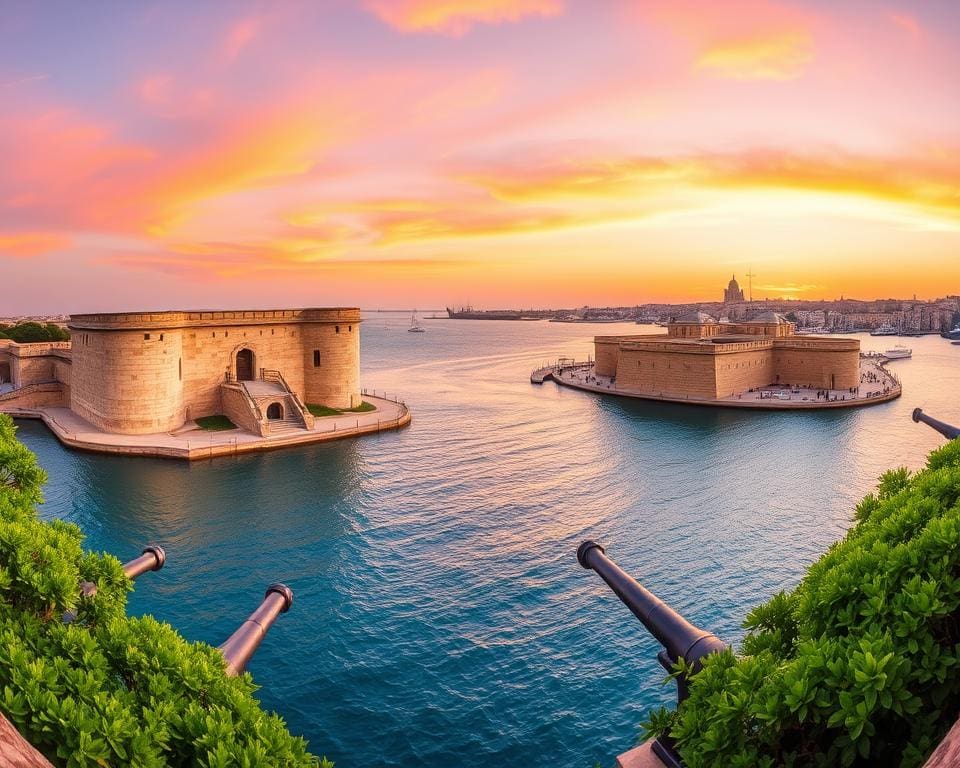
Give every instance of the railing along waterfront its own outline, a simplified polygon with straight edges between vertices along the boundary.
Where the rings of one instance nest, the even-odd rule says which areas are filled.
[[[700,671],[702,659],[709,654],[725,650],[728,646],[713,634],[695,626],[635,580],[606,555],[603,547],[594,541],[586,540],[577,549],[577,558],[582,567],[595,571],[663,647],[657,657],[662,667],[672,673],[681,659],[689,669],[689,675]],[[651,746],[654,752],[668,768],[680,768],[682,764],[667,733],[657,738]],[[688,696],[687,678],[684,673],[675,677],[678,688],[678,704]]]
[[[924,414],[921,408],[915,408],[912,413],[912,421],[919,423],[925,423],[948,439],[952,440],[960,437],[960,428],[951,425]]]

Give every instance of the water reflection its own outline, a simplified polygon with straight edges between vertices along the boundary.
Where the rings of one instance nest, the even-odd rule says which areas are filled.
[[[165,570],[142,577],[130,611],[155,613],[194,638],[220,643],[258,602],[267,582],[286,579],[296,590],[295,606],[280,619],[250,665],[266,705],[282,712],[292,728],[341,765],[588,765],[629,747],[642,714],[656,701],[671,701],[672,690],[660,687],[655,644],[598,580],[577,565],[573,552],[584,537],[604,541],[612,557],[700,625],[735,641],[745,610],[795,579],[847,527],[854,502],[893,464],[917,467],[941,438],[908,418],[915,404],[955,421],[960,350],[936,339],[917,339],[914,359],[899,365],[908,396],[872,409],[798,414],[737,412],[607,398],[527,381],[530,368],[559,355],[586,357],[592,332],[633,333],[637,326],[591,328],[542,323],[426,321],[427,334],[398,333],[369,322],[363,327],[364,385],[401,394],[413,408],[414,423],[399,433],[308,448],[186,464],[66,452],[36,423],[22,422],[21,434],[51,474],[44,514],[72,519],[84,528],[90,546],[132,557],[147,540],[164,544],[170,556]]]

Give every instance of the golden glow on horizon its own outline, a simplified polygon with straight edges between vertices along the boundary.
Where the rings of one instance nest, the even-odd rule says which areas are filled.
[[[0,73],[5,105],[0,118],[0,268],[25,281],[33,261],[109,301],[111,281],[128,281],[139,303],[166,305],[196,284],[200,296],[267,296],[276,303],[349,302],[368,306],[406,304],[430,306],[470,299],[475,305],[566,305],[714,299],[730,275],[752,264],[762,276],[754,293],[798,297],[939,295],[960,289],[960,111],[953,72],[960,69],[960,50],[932,7],[839,10],[816,4],[731,0],[730,7],[691,1],[585,4],[547,0],[368,0],[328,13],[238,5],[235,18],[197,17],[211,44],[147,36],[157,17],[174,27],[183,23],[176,8],[160,8],[121,29],[143,44],[111,85],[98,73],[80,89],[62,71],[38,72],[35,64]]]

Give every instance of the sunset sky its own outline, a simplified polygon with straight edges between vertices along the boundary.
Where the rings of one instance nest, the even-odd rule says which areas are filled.
[[[755,272],[754,295],[804,298],[940,296],[960,292],[960,9],[956,2],[620,2],[616,0],[316,0],[309,2],[13,2],[0,7],[0,314],[136,309],[346,305],[429,308],[469,302],[478,307],[546,307],[718,299],[731,273]]]

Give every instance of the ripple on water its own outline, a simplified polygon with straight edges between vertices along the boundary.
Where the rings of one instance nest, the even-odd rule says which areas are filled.
[[[901,463],[916,468],[940,438],[908,420],[914,405],[948,418],[960,382],[959,349],[933,338],[916,339],[914,359],[897,366],[908,394],[901,400],[866,410],[812,414],[743,413],[609,399],[527,381],[530,369],[558,355],[586,357],[592,328],[564,324],[430,321],[425,335],[388,332],[372,323],[364,327],[364,384],[402,395],[413,410],[414,423],[399,434],[191,465],[66,452],[37,423],[21,422],[21,434],[50,474],[43,515],[68,519],[83,527],[91,547],[129,556],[150,540],[165,545],[169,558],[165,570],[144,576],[131,598],[131,612],[151,612],[193,639],[219,643],[248,615],[270,581],[286,580],[296,589],[295,607],[278,621],[251,665],[263,702],[340,765],[438,766],[537,765],[584,766],[629,748],[647,709],[674,697],[657,664],[655,644],[595,576],[578,567],[574,549],[587,536],[605,543],[611,556],[695,621],[736,642],[747,609],[797,580],[807,565],[847,528],[854,504],[884,469]],[[603,333],[637,332],[631,325],[602,329]]]

